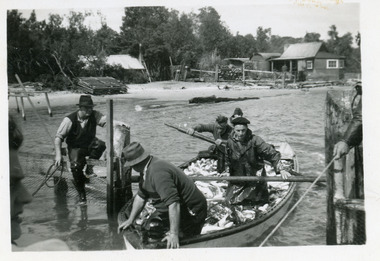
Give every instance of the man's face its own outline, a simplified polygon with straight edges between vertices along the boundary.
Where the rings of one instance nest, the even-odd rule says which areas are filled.
[[[25,177],[20,165],[17,153],[18,150],[10,149],[9,154],[10,152],[10,200],[11,222],[11,237],[12,241],[15,240],[21,236],[21,231],[20,224],[22,220],[19,216],[23,211],[23,206],[26,204],[31,202],[32,198],[31,194],[28,192],[22,183],[22,179]]]
[[[236,125],[235,124],[234,129],[236,136],[235,136],[237,140],[242,141],[247,131],[248,127],[245,125]]]
[[[93,107],[81,106],[78,113],[80,118],[83,119],[87,119],[91,114],[93,110]]]

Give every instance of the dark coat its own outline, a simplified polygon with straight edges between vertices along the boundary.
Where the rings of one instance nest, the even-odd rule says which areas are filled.
[[[353,117],[344,135],[343,139],[350,147],[355,146],[359,146],[362,141],[363,136],[362,127],[362,100],[360,96],[360,99],[356,109],[353,112]]]
[[[273,145],[266,143],[263,139],[258,136],[254,135],[250,129],[248,128],[245,139],[241,142],[239,142],[234,138],[235,134],[234,130],[231,134],[227,142],[226,151],[227,158],[226,161],[226,166],[229,167],[231,177],[232,176],[255,176],[257,171],[261,169],[264,165],[264,160],[270,161],[275,168],[276,174],[278,171],[276,168],[278,162],[281,158],[280,152],[276,151]]]

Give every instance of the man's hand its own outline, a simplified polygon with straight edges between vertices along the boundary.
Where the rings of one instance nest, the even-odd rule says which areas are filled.
[[[119,234],[124,230],[131,226],[132,224],[132,220],[131,222],[128,218],[127,220],[123,222],[123,223],[118,226],[118,232]]]
[[[57,167],[59,167],[61,164],[63,159],[61,155],[56,155],[55,160],[55,161],[54,165]]]
[[[281,170],[280,175],[281,173],[281,177],[285,180],[286,180],[292,175],[290,173],[284,170]]]
[[[174,234],[169,232],[162,240],[162,242],[165,241],[167,241],[167,249],[178,248],[179,248],[179,238],[177,234]]]
[[[191,128],[188,128],[186,132],[187,134],[192,135],[194,134],[195,130]]]
[[[216,145],[219,146],[222,144],[223,140],[221,139],[217,139],[215,142]]]
[[[349,147],[347,143],[343,141],[339,141],[336,145],[335,143],[333,154],[333,157],[337,156],[337,159],[339,159],[343,156],[347,154],[349,151]]]

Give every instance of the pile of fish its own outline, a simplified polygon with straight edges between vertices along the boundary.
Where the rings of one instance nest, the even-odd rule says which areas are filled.
[[[210,232],[224,229],[238,225],[253,220],[281,201],[289,188],[289,182],[268,182],[269,203],[264,205],[247,206],[243,205],[230,205],[224,200],[225,194],[228,184],[226,181],[212,181],[208,182],[196,181],[195,183],[200,191],[204,194],[208,202],[208,216],[205,224],[202,230],[202,234]],[[184,171],[185,174],[191,176],[214,176],[218,175],[216,169],[217,165],[217,161],[213,159],[204,159],[202,158],[190,164]],[[267,176],[277,176],[271,166],[265,165]],[[284,160],[282,162],[285,168],[290,168],[289,162]]]
[[[228,185],[228,181],[208,181],[210,182],[194,181],[200,191],[204,194],[208,202],[208,215],[204,226],[201,233],[203,234],[228,228],[247,222],[251,221],[265,213],[271,208],[280,202],[289,188],[289,182],[268,182],[269,204],[251,206],[241,205],[231,205],[224,200],[226,191]],[[217,165],[217,161],[213,159],[206,159],[202,158],[190,164],[184,171],[185,174],[191,176],[214,176],[221,175],[216,171]],[[151,202],[147,202],[145,205],[143,210],[135,221],[137,225],[142,225],[150,216],[156,210]],[[271,166],[265,165],[267,176],[277,176]],[[281,162],[285,168],[290,168],[289,162],[284,160]],[[223,173],[223,175],[230,175],[227,173]]]

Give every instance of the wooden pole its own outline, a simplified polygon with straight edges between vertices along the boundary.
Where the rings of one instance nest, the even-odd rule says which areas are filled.
[[[245,63],[243,63],[242,72],[243,85],[244,83],[245,85]]]
[[[16,95],[15,98],[15,99],[17,107],[17,112],[20,113],[20,110],[18,100]]]
[[[44,92],[45,96],[47,102],[48,112],[51,118],[53,116],[52,113],[52,112],[49,99],[48,97],[48,93],[46,92]]]
[[[216,66],[215,71],[215,82],[218,82],[218,75],[219,67],[217,63],[216,65],[215,68]]]
[[[25,121],[26,119],[25,110],[24,103],[22,95],[20,98],[21,104],[21,111],[22,117]]]
[[[188,66],[185,66],[184,72],[183,81],[186,81],[188,69]]]
[[[114,166],[113,157],[114,153],[113,144],[113,100],[111,99],[107,99],[106,106],[107,104],[107,122],[106,126],[107,130],[107,138],[106,142],[107,150],[106,154],[107,156],[107,213],[112,216],[114,213],[114,201],[113,197],[114,193],[113,194],[114,176],[114,171],[113,164]]]

